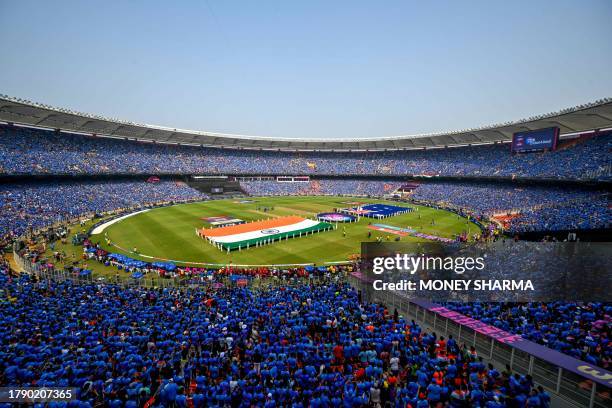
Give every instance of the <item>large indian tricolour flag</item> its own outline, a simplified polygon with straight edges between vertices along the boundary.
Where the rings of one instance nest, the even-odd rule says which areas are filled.
[[[300,237],[319,232],[333,229],[333,225],[329,223],[304,218],[297,216],[287,216],[237,225],[217,228],[205,229],[200,230],[200,235],[214,245],[222,249],[228,250],[239,249],[246,249],[287,239]]]

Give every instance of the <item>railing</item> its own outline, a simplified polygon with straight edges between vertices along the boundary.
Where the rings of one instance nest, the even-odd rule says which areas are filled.
[[[134,278],[118,273],[112,276],[97,277],[92,274],[82,275],[66,270],[49,267],[35,263],[21,256],[18,252],[14,251],[13,256],[15,262],[20,269],[25,273],[36,276],[39,280],[46,281],[61,282],[69,280],[77,284],[105,283],[119,285],[125,287],[139,287],[137,286],[156,288],[171,288],[186,287],[194,285],[199,286],[208,286],[212,283],[203,276],[179,278],[166,278],[158,276],[146,275],[139,279]]]
[[[594,169],[584,173],[582,176],[583,179],[599,179],[608,178],[612,177],[612,164],[608,164],[596,169]]]
[[[350,276],[349,281],[353,287],[361,291],[363,295],[371,294],[369,301],[384,303],[390,309],[395,308],[408,320],[413,319],[434,330],[437,334],[445,336],[452,335],[459,344],[464,343],[475,347],[479,355],[491,360],[501,366],[509,365],[513,371],[523,375],[530,374],[536,383],[541,385],[550,392],[576,407],[605,408],[612,406],[610,395],[612,380],[612,375],[604,369],[584,363],[550,349],[547,354],[551,355],[556,354],[556,359],[574,360],[578,369],[573,371],[562,367],[555,363],[555,358],[545,359],[521,350],[517,346],[512,344],[513,340],[508,338],[509,333],[504,332],[506,337],[497,339],[493,336],[484,334],[420,305],[416,299],[411,299],[401,293],[389,291],[371,291],[371,284],[355,276]],[[574,371],[582,371],[582,375]]]
[[[34,263],[20,255],[17,251],[13,251],[13,258],[18,267],[25,273],[36,276],[41,281],[61,282],[69,280],[76,284],[90,284],[101,283],[118,285],[124,287],[167,288],[185,289],[197,287],[203,289],[208,289],[218,287],[230,287],[239,285],[228,276],[215,276],[214,281],[206,274],[172,277],[162,277],[154,273],[146,274],[141,278],[136,279],[118,272],[111,276],[102,277],[89,274],[84,276],[67,270],[57,269]],[[321,284],[336,281],[345,276],[343,272],[337,272],[329,276],[312,276],[308,278],[302,278],[284,275],[262,278],[255,276],[247,278],[247,284],[255,289],[273,288],[304,285],[306,279],[309,284]]]

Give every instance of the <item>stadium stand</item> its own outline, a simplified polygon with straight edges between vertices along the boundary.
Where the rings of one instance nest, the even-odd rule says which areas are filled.
[[[588,177],[609,180],[610,157],[609,152],[612,145],[612,133],[606,133],[558,151],[551,152],[510,155],[510,146],[505,144],[423,150],[377,152],[374,161],[371,153],[278,152],[205,148],[190,146],[165,145],[86,136],[20,127],[0,126],[0,173],[9,174],[237,174],[356,175],[419,175],[474,176],[581,179]]]
[[[241,181],[240,183],[244,191],[252,195],[258,196],[277,195],[359,195],[380,196],[391,193],[398,188],[400,184],[391,180],[374,180],[370,181],[358,180],[344,180],[321,179],[308,182],[278,182],[273,180]]]
[[[414,199],[433,203],[444,204],[470,210],[479,216],[490,217],[496,214],[514,214],[506,228],[509,232],[573,230],[584,230],[610,227],[609,195],[605,190],[587,190],[575,188],[513,186],[490,184],[466,183],[423,183],[411,194]]]
[[[129,181],[72,182],[0,184],[0,228],[3,241],[11,237],[15,238],[30,230],[34,230],[87,215],[137,207],[148,204],[206,199],[207,196],[179,182],[167,181],[152,183]]]

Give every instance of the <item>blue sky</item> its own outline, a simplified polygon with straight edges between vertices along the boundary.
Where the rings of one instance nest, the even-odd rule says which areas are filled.
[[[341,138],[387,136],[460,129],[522,118],[612,96],[612,1],[356,1],[159,1],[0,1],[0,93],[77,110],[146,123],[220,132],[283,137]]]

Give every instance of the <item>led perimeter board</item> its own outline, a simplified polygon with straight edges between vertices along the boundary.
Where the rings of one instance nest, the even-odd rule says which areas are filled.
[[[559,127],[550,127],[552,128],[547,128],[530,131],[514,133],[512,143],[512,152],[540,151],[541,150],[554,150],[556,149],[559,137]]]

